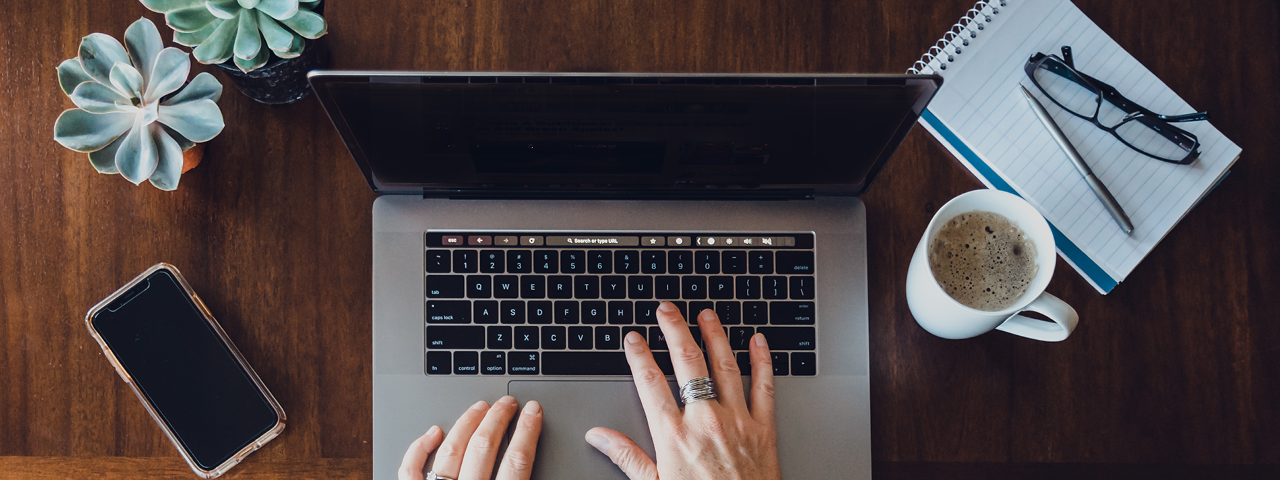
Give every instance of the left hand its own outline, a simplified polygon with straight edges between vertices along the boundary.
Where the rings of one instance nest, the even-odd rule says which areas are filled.
[[[487,480],[491,478],[499,447],[506,429],[519,406],[514,397],[505,396],[491,406],[483,401],[479,401],[462,414],[446,437],[438,426],[432,426],[424,435],[413,442],[406,452],[398,473],[399,480],[424,480],[423,469],[430,453],[440,447],[431,470],[443,477],[460,480]],[[531,476],[537,441],[543,421],[543,412],[537,401],[530,401],[525,406],[495,478],[499,480],[528,480]]]

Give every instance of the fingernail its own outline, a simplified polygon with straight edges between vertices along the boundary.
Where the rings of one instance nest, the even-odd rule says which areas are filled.
[[[588,443],[602,453],[607,453],[611,446],[610,441],[604,436],[596,434],[588,433],[585,438]]]
[[[430,435],[436,433],[436,432],[441,429],[437,426],[433,426],[424,434],[426,435]]]
[[[766,341],[763,334],[758,333],[754,335],[754,340],[755,345],[762,347],[767,346]]]
[[[499,402],[506,403],[516,403],[516,401],[514,397],[509,395],[508,396],[504,396],[500,398]]]
[[[525,406],[522,413],[529,415],[534,415],[539,414],[541,410],[540,404],[535,401],[529,401]]]
[[[665,313],[670,313],[678,311],[678,308],[671,302],[663,302],[657,309]]]
[[[475,404],[470,408],[473,410],[482,410],[488,407],[488,403],[482,400]]]
[[[625,339],[628,345],[633,345],[640,343],[640,333],[632,331],[626,335]]]

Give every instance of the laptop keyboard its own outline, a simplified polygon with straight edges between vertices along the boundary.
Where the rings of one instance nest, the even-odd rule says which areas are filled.
[[[813,233],[725,234],[694,233],[462,232],[427,232],[425,236],[425,370],[428,375],[631,375],[620,340],[632,330],[647,339],[658,365],[667,375],[674,375],[665,338],[657,324],[656,310],[661,301],[672,301],[690,322],[692,333],[700,348],[703,343],[695,318],[705,308],[717,312],[743,374],[749,374],[748,343],[755,332],[765,334],[772,352],[774,375],[816,375],[816,302]]]

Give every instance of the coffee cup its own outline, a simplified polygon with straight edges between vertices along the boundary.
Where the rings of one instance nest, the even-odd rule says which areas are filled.
[[[916,320],[927,332],[949,339],[970,338],[995,329],[1036,340],[1056,342],[1067,338],[1078,324],[1078,315],[1071,306],[1045,291],[1056,265],[1056,250],[1052,232],[1046,220],[1028,203],[1020,197],[1001,191],[988,189],[971,191],[955,197],[936,212],[913,255],[907,275],[906,290],[909,309]],[[1017,237],[1030,244],[1027,254],[1034,252],[1034,269],[1028,269],[1025,278],[1019,281],[1020,295],[1009,296],[1000,309],[990,311],[969,306],[952,296],[939,281],[939,274],[931,267],[930,254],[939,231],[958,216],[983,216],[982,212],[994,213],[1016,226]],[[1053,321],[1048,322],[1019,315],[1023,311],[1039,312]],[[972,299],[957,293],[971,303]]]

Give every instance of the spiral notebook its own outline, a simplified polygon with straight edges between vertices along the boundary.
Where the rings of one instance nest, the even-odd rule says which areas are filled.
[[[1110,84],[1132,100],[1161,114],[1182,114],[1196,111],[1105,33],[1068,0],[993,0],[976,3],[908,72],[943,75],[945,82],[919,122],[987,186],[1019,195],[1036,207],[1051,224],[1059,254],[1104,295],[1118,285],[1195,204],[1223,178],[1242,150],[1206,121],[1178,124],[1201,140],[1201,157],[1191,165],[1175,165],[1153,160],[1130,149],[1106,132],[1052,104],[1027,78],[1022,67],[1036,52],[1057,53],[1063,44],[1073,47],[1076,68]],[[1019,82],[1034,93],[1132,220],[1136,230],[1128,236],[1119,228],[1019,93]]]

